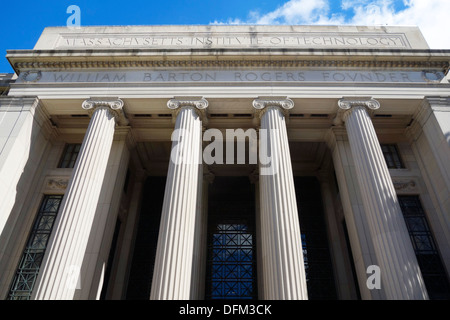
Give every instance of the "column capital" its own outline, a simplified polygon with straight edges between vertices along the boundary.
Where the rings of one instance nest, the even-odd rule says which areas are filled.
[[[259,97],[256,99],[254,99],[252,104],[255,109],[260,110],[261,110],[267,107],[279,107],[284,109],[285,110],[289,110],[293,108],[294,106],[294,102],[290,99],[287,97],[283,97],[279,98],[275,97]]]
[[[345,110],[351,109],[353,107],[363,107],[367,108],[371,110],[375,110],[380,108],[380,103],[376,100],[370,97],[344,97],[338,101],[338,105],[340,109]]]
[[[294,106],[294,102],[287,97],[259,97],[253,100],[252,105],[255,109],[255,120],[259,123],[262,117],[267,110],[271,107],[276,107],[282,112],[286,119],[288,119],[289,112]]]
[[[124,103],[121,99],[117,98],[95,98],[91,97],[82,103],[82,108],[90,113],[91,116],[96,109],[101,108],[108,108],[111,113],[115,119],[117,124],[126,126],[129,123],[123,110]]]
[[[175,110],[182,107],[194,107],[200,110],[206,109],[208,106],[208,101],[202,97],[173,97],[175,98],[169,100],[167,104],[168,108],[174,110]]]
[[[174,111],[173,116],[174,122],[178,114],[183,108],[193,108],[202,120],[204,124],[207,120],[206,110],[209,104],[207,100],[203,97],[175,97],[167,102],[167,107]]]
[[[334,121],[334,125],[340,125],[342,121],[346,121],[352,110],[356,108],[363,108],[368,111],[370,116],[372,115],[373,111],[380,108],[380,103],[376,100],[371,97],[344,97],[338,101],[338,108],[339,106],[338,112]]]

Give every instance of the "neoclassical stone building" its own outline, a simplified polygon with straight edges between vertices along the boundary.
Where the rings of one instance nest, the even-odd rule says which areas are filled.
[[[0,124],[0,298],[5,299],[220,299],[228,298],[281,299],[448,299],[450,295],[450,87],[448,74],[450,51],[430,49],[417,27],[229,26],[131,26],[119,27],[46,28],[33,50],[10,50],[6,55],[16,75],[0,75]]]

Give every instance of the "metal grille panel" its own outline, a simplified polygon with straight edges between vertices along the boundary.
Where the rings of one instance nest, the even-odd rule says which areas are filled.
[[[46,195],[43,200],[25,247],[14,278],[11,285],[8,300],[29,300],[31,296],[39,271],[47,245],[62,199],[63,195]]]
[[[450,299],[450,284],[448,279],[441,259],[433,236],[430,229],[424,212],[420,200],[418,196],[398,196],[399,201],[402,211],[413,246],[430,299]]]
[[[215,229],[210,236],[209,257],[210,272],[209,275],[210,288],[209,299],[251,299],[255,297],[256,291],[256,280],[254,252],[255,252],[254,235],[249,229],[248,225],[240,222],[234,223],[221,223],[217,224]]]

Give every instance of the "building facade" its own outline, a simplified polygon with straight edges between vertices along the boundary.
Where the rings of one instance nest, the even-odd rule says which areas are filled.
[[[9,50],[7,56],[16,76],[2,75],[0,105],[0,291],[1,299],[168,299],[191,300],[235,298],[284,300],[325,299],[450,299],[450,86],[448,74],[450,51],[431,50],[416,27],[226,26],[129,26],[119,27],[46,28],[33,50]]]

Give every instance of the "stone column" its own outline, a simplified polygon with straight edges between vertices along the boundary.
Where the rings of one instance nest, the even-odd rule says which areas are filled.
[[[450,97],[426,97],[413,116],[414,121],[406,128],[405,132],[409,139],[410,145],[413,151],[418,164],[433,207],[428,213],[428,218],[434,233],[435,238],[448,273],[450,274],[450,249],[448,245],[450,241],[450,139]],[[425,200],[424,202],[425,210],[427,205]]]
[[[344,248],[342,246],[337,219],[336,205],[335,204],[334,196],[336,192],[332,182],[332,174],[326,163],[326,169],[320,171],[317,177],[320,185],[324,212],[329,242],[330,251],[332,255],[333,268],[335,273],[336,287],[339,299],[346,300],[357,298],[355,293],[354,295],[349,285],[352,281],[350,268],[346,268]]]
[[[331,152],[336,177],[339,188],[339,195],[342,205],[349,243],[348,250],[351,250],[351,256],[355,269],[357,283],[361,296],[362,300],[384,300],[387,298],[381,290],[369,290],[366,284],[367,278],[367,266],[378,264],[371,240],[367,237],[369,230],[367,219],[362,202],[361,190],[358,185],[357,175],[352,154],[345,127],[342,121],[342,113],[339,112],[335,121],[335,126],[331,127],[326,136],[326,140]]]
[[[300,229],[291,161],[284,112],[294,106],[292,100],[286,98],[282,99],[256,99],[253,103],[254,108],[261,110],[259,116],[261,120],[260,135],[259,174],[260,188],[260,218],[262,245],[262,260],[264,276],[264,299],[283,300],[307,299],[307,290],[303,256]]]
[[[191,285],[191,300],[204,300],[205,294],[206,263],[207,259],[207,232],[208,210],[208,188],[214,179],[214,175],[209,171],[207,167],[204,167],[199,169],[199,181],[198,185],[199,189],[197,203],[197,209],[196,218],[194,247]]]
[[[16,199],[23,199],[27,193],[39,163],[45,154],[45,150],[51,139],[53,129],[39,99],[31,97],[20,97],[0,96],[0,103],[0,223],[0,233],[1,237],[0,250],[0,258],[4,253],[4,240],[10,238],[15,227],[15,221],[20,219],[17,214],[24,205],[24,201],[16,201]]]
[[[80,271],[95,215],[114,135],[116,120],[120,117],[123,104],[122,100],[108,100],[87,100],[82,104],[83,109],[89,110],[92,115],[78,158],[74,167],[71,178],[61,205],[42,265],[41,271],[36,283],[35,289],[33,293],[34,299],[53,300],[69,300],[73,299],[75,291],[80,285]]]
[[[380,108],[379,102],[372,99],[340,99],[339,108],[346,111],[343,116],[355,165],[363,203],[375,252],[380,269],[381,281],[381,289],[385,291],[387,299],[427,299],[427,293],[397,198],[393,184],[374,128],[369,114],[366,108],[373,110]]]
[[[172,136],[173,143],[166,184],[154,270],[150,299],[157,300],[190,300],[192,267],[193,262],[196,219],[198,197],[197,194],[202,192],[201,187],[202,182],[199,172],[202,166],[202,123],[201,112],[208,107],[208,103],[205,99],[181,98],[168,101],[168,107],[175,111],[176,119],[175,130]]]

